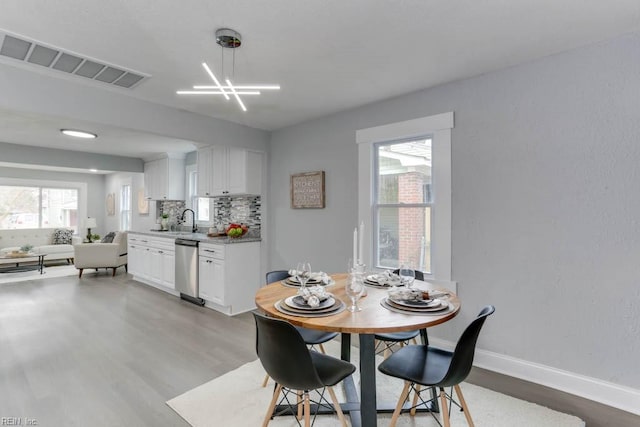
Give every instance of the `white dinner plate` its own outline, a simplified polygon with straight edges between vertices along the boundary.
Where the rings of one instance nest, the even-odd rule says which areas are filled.
[[[450,306],[446,303],[441,301],[438,305],[430,307],[415,307],[398,304],[397,302],[387,297],[385,301],[388,306],[394,307],[400,310],[413,312],[417,313],[421,313],[438,312],[446,309]]]
[[[453,305],[449,303],[435,311],[431,310],[418,309],[414,309],[407,307],[393,305],[386,297],[380,300],[380,304],[385,308],[391,311],[398,313],[410,315],[443,315],[453,311]]]
[[[340,313],[346,309],[346,305],[342,300],[337,300],[333,307],[332,307],[327,311],[310,311],[306,310],[294,311],[297,310],[292,308],[284,304],[282,300],[280,300],[273,304],[277,310],[284,314],[300,317],[322,317],[334,315]]]
[[[441,300],[437,299],[427,299],[413,300],[401,299],[393,298],[389,297],[390,301],[396,304],[412,308],[418,308],[422,309],[435,308],[441,306]]]
[[[336,302],[334,298],[330,297],[320,302],[319,306],[313,307],[307,304],[303,297],[299,295],[295,295],[287,298],[284,301],[287,306],[296,309],[304,310],[309,311],[315,311],[327,309],[332,307]]]

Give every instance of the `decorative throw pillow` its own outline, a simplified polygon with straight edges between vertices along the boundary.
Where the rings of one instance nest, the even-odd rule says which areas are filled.
[[[104,237],[101,241],[101,243],[113,243],[113,241],[115,237],[115,232],[111,232],[104,236]]]
[[[55,245],[60,244],[71,244],[72,242],[73,230],[67,229],[55,229],[53,233],[53,242],[51,242]]]

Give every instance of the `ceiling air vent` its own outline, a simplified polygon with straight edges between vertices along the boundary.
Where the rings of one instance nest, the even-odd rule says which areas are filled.
[[[10,58],[21,62],[35,65],[78,77],[124,88],[132,89],[144,80],[150,78],[150,75],[91,58],[32,40],[25,37],[12,34],[0,29],[0,58]]]

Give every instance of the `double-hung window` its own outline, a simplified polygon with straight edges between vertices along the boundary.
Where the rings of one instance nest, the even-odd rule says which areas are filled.
[[[210,212],[210,199],[197,196],[197,186],[198,174],[194,164],[193,166],[187,166],[187,173],[186,177],[188,201],[189,206],[196,214],[196,221],[203,222],[209,222],[211,217]]]
[[[132,212],[131,203],[132,205],[131,187],[130,183],[121,185],[120,204],[120,230],[125,231],[132,229],[131,228]]]
[[[451,281],[451,130],[453,126],[453,112],[363,129],[356,131],[356,141],[358,145],[358,222],[363,221],[368,231],[364,238],[368,252],[365,257],[365,263],[377,269],[396,269],[401,264],[408,264],[414,268],[423,271],[428,278],[447,282]]]
[[[374,157],[373,227],[376,232],[373,254],[375,266],[382,268],[397,268],[402,264],[407,264],[425,273],[431,274],[431,228],[434,209],[431,198],[432,157],[431,152],[432,137],[427,136],[404,141],[383,142],[375,144]]]

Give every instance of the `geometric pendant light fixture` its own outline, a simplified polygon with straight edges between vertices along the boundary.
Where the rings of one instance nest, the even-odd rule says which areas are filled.
[[[233,96],[243,111],[247,111],[246,107],[243,102],[241,96],[253,96],[260,95],[262,90],[279,90],[280,86],[276,84],[248,84],[242,85],[234,84],[230,78],[226,77],[225,84],[221,84],[216,76],[205,61],[202,65],[205,71],[215,85],[197,85],[193,86],[193,90],[179,90],[175,92],[180,95],[221,95],[228,101]],[[235,70],[235,49],[241,46],[241,37],[239,33],[231,29],[223,28],[216,31],[216,43],[221,46],[222,52],[222,74],[224,77],[224,49],[230,49],[233,53],[233,66],[232,70]]]

